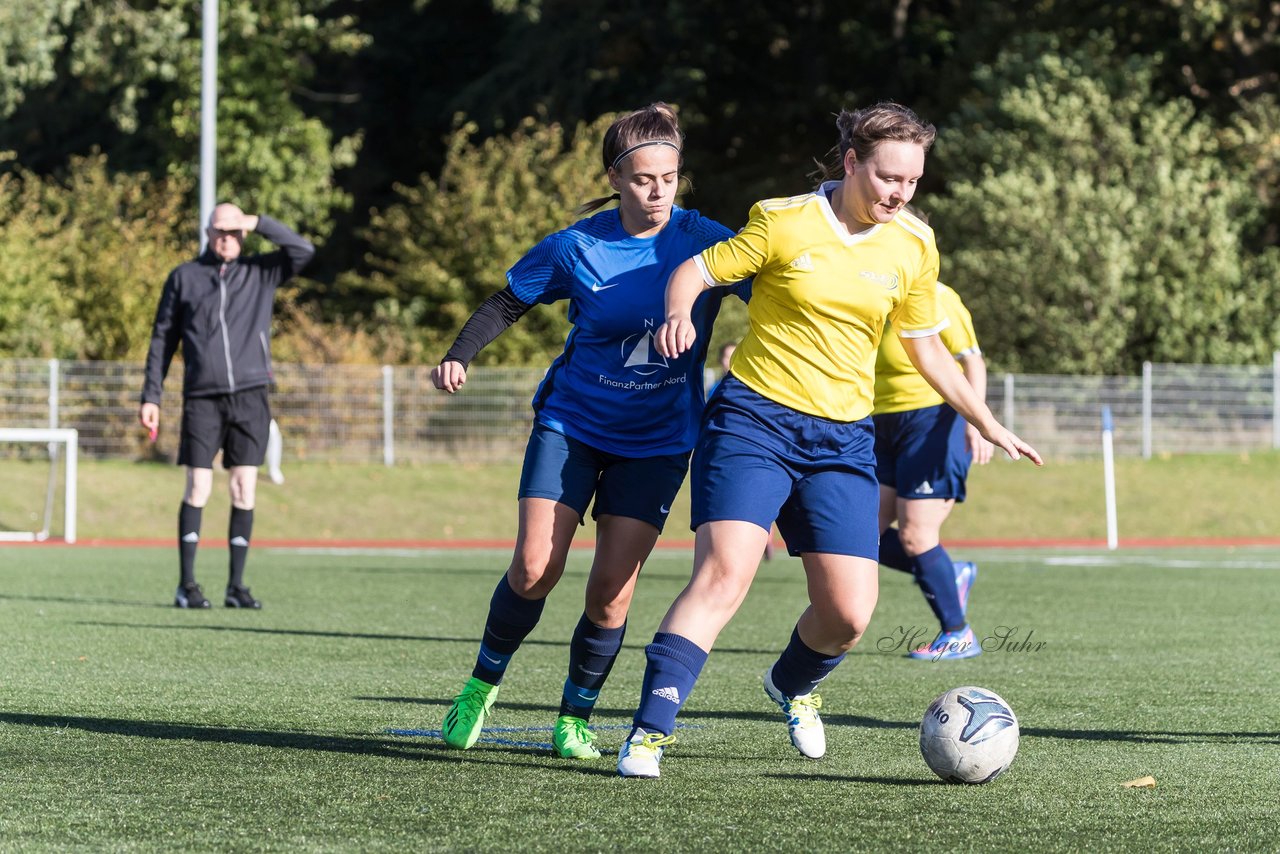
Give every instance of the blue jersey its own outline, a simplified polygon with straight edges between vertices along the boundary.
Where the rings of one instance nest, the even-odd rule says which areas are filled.
[[[507,272],[512,293],[527,305],[568,300],[571,329],[562,354],[555,360],[532,399],[538,422],[603,451],[633,458],[688,452],[696,441],[704,400],[702,370],[712,326],[725,292],[712,288],[700,295],[691,314],[699,335],[692,350],[670,360],[658,354],[652,336],[665,319],[665,291],[669,276],[680,263],[733,234],[730,230],[694,211],[673,207],[670,222],[653,237],[637,238],[623,229],[617,209],[597,213],[543,239]],[[744,302],[749,296],[747,282],[732,288]]]

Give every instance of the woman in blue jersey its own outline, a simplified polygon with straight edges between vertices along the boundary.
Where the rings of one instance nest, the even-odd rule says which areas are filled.
[[[702,375],[706,344],[668,358],[653,348],[653,336],[664,317],[664,290],[669,275],[680,263],[731,234],[726,227],[674,205],[681,165],[682,134],[672,108],[659,103],[623,116],[610,126],[603,141],[603,161],[614,195],[582,206],[586,214],[616,199],[619,207],[592,215],[542,240],[507,272],[508,287],[487,299],[465,325],[432,377],[436,387],[453,393],[465,383],[468,364],[482,348],[536,304],[567,300],[572,327],[563,352],[552,364],[532,401],[536,420],[527,447],[519,489],[518,530],[514,558],[494,591],[472,677],[444,715],[443,738],[451,746],[466,750],[476,742],[513,654],[538,622],[546,598],[562,575],[571,541],[594,498],[597,541],[583,613],[571,640],[569,670],[552,741],[561,757],[590,759],[600,756],[587,722],[622,643],[627,614],[638,574],[655,544],[686,471],[704,403]],[[691,319],[707,341],[721,298],[711,293],[692,307]]]
[[[882,104],[838,117],[841,180],[828,182],[812,193],[757,203],[742,231],[678,267],[668,285],[666,322],[656,336],[658,352],[672,357],[696,347],[702,336],[691,311],[706,290],[753,275],[748,332],[733,355],[731,372],[708,403],[694,458],[691,481],[696,544],[692,579],[671,607],[646,651],[647,669],[632,732],[619,754],[618,771],[625,777],[656,777],[680,707],[686,700],[719,633],[741,604],[752,581],[772,522],[776,521],[790,553],[802,558],[810,599],[778,661],[763,675],[766,694],[782,709],[793,745],[806,757],[818,758],[827,750],[815,690],[865,631],[877,598],[878,498],[871,419],[876,346],[890,320],[917,368],[952,406],[1009,456],[1041,460],[1033,449],[1000,425],[958,372],[940,342],[936,292],[938,254],[930,227],[904,211],[921,175],[935,129],[898,104]]]

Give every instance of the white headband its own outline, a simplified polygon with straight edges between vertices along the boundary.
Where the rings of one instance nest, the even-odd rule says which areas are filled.
[[[617,156],[610,167],[616,170],[620,162],[631,154],[640,149],[645,147],[661,145],[667,146],[673,149],[679,154],[682,150],[675,144],[665,140],[653,140],[639,143],[630,147]]]

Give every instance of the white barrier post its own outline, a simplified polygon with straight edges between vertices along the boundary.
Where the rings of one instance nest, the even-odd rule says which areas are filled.
[[[1004,376],[1003,389],[1004,393],[1003,402],[1003,425],[1010,430],[1014,430],[1014,418],[1015,414],[1014,401],[1014,375],[1007,372]]]
[[[78,462],[78,432],[71,429],[72,438],[66,442],[64,501],[64,539],[66,543],[73,545],[76,541],[77,486],[78,478],[77,466]]]
[[[1151,362],[1144,360],[1142,370],[1142,453],[1143,459],[1152,459],[1152,443],[1153,421],[1152,404],[1153,400],[1152,391],[1152,379],[1153,371]]]
[[[1274,351],[1273,356],[1273,400],[1272,423],[1272,449],[1280,449],[1280,351]]]
[[[51,358],[48,362],[49,376],[48,401],[49,429],[57,429],[59,425],[59,361]],[[47,450],[50,462],[50,470],[46,498],[45,512],[46,528],[42,528],[42,533],[47,536],[47,526],[52,518],[55,495],[58,455],[58,442],[50,441],[47,446]],[[70,542],[74,542],[74,522],[72,524]]]
[[[1102,406],[1102,433],[1104,472],[1104,482],[1107,529],[1107,546],[1110,551],[1118,548],[1118,539],[1115,485],[1112,412],[1109,406]]]
[[[383,420],[384,466],[389,467],[394,466],[394,431],[393,370],[391,366],[385,364],[382,368],[383,384]]]
[[[49,373],[49,390],[48,394],[49,408],[49,427],[55,429],[59,427],[59,359],[50,359],[48,363]]]

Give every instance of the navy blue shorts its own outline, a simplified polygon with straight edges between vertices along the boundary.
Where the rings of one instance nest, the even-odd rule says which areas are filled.
[[[688,470],[689,453],[632,458],[601,451],[539,423],[535,423],[526,450],[519,488],[519,498],[546,498],[569,506],[584,518],[594,494],[593,520],[604,514],[638,519],[662,530],[673,502]]]
[[[895,489],[900,497],[906,499],[953,499],[963,503],[966,493],[966,477],[972,460],[965,440],[966,422],[947,403],[920,409],[875,415],[875,451],[877,459],[877,478],[881,484]]]
[[[775,520],[791,554],[816,553],[848,555],[877,560],[879,551],[878,490],[875,472],[873,425],[869,417],[856,422],[838,422],[805,414],[765,398],[731,376],[720,383],[708,404],[692,466],[692,529],[708,522],[728,520],[749,521],[767,530]]]
[[[263,463],[271,418],[268,386],[259,387],[208,397],[184,397],[178,460],[178,464],[196,468],[212,468],[214,457],[220,449],[224,467],[259,466]]]

